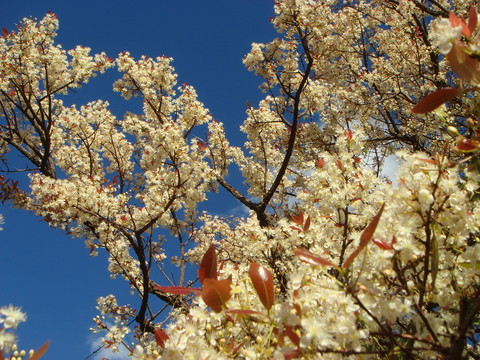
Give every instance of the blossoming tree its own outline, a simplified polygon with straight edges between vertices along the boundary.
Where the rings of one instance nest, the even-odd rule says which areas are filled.
[[[62,228],[74,237],[83,238],[93,254],[104,250],[108,255],[111,275],[123,277],[140,300],[134,306],[119,304],[113,294],[98,299],[99,316],[94,319],[98,330],[104,332],[104,345],[114,349],[124,345],[138,359],[285,359],[386,358],[393,359],[478,357],[478,323],[480,310],[478,233],[480,222],[478,195],[480,177],[477,154],[480,144],[476,92],[480,77],[476,10],[464,1],[369,0],[349,1],[319,0],[277,0],[272,21],[280,36],[267,44],[254,44],[244,59],[245,66],[262,78],[265,97],[257,107],[248,107],[242,130],[248,138],[243,148],[231,146],[221,123],[213,120],[191,85],[178,85],[169,57],[135,59],[127,52],[113,59],[80,46],[67,52],[53,42],[59,22],[51,12],[39,21],[25,18],[16,31],[4,30],[0,43],[0,96],[2,149],[6,163],[0,185],[2,198],[39,215],[52,226]],[[128,113],[120,120],[111,113],[107,102],[100,100],[77,107],[64,105],[62,97],[112,66],[122,73],[112,87],[126,99],[139,96],[143,101],[142,114]],[[248,217],[222,218],[200,211],[198,205],[219,189],[251,211]],[[9,177],[9,151],[16,151],[30,161],[28,188],[22,188]],[[382,174],[384,159],[395,153],[401,166],[393,183]],[[229,173],[241,174],[247,189],[230,180]],[[176,282],[164,270],[171,262],[177,267]],[[199,264],[198,273],[190,274],[188,263]],[[171,242],[177,242],[177,251],[169,252]]]

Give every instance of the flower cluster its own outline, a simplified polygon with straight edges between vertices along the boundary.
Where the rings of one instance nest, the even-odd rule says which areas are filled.
[[[21,322],[25,322],[27,317],[19,308],[8,305],[0,308],[0,322],[1,326],[0,333],[0,351],[7,353],[13,350],[16,350],[16,336],[14,332],[13,332]]]

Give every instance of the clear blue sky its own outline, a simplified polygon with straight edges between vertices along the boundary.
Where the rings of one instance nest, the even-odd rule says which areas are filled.
[[[237,144],[241,141],[238,129],[245,116],[246,102],[256,105],[261,96],[258,86],[261,81],[243,68],[241,59],[248,52],[251,42],[269,42],[276,34],[269,21],[273,14],[273,0],[205,0],[107,1],[24,0],[4,2],[0,14],[0,26],[11,30],[24,17],[42,18],[50,10],[58,15],[60,22],[58,41],[66,50],[78,45],[91,47],[94,53],[104,51],[111,57],[116,57],[119,52],[128,51],[138,58],[141,54],[153,57],[165,55],[174,58],[174,65],[179,75],[179,83],[186,82],[196,87],[200,98],[210,110],[214,118],[225,123],[226,128]],[[82,360],[91,353],[92,336],[88,329],[93,326],[92,318],[96,315],[96,298],[112,293],[120,294],[119,299],[138,307],[137,298],[128,296],[128,285],[121,280],[111,281],[106,270],[107,262],[105,256],[91,257],[82,240],[69,238],[60,231],[52,229],[33,215],[11,208],[6,203],[0,210],[5,219],[4,230],[0,232],[0,306],[11,304],[22,307],[28,316],[28,321],[20,325],[18,330],[21,348],[37,348],[48,339],[53,342],[44,360]],[[92,80],[90,84],[71,97],[70,102],[79,105],[99,98],[110,101],[114,113],[119,117],[133,105],[123,101],[111,88],[112,83],[120,74],[112,69],[106,75]],[[232,201],[221,212],[239,205]],[[100,359],[95,355],[89,359]],[[120,358],[107,356],[111,360]]]

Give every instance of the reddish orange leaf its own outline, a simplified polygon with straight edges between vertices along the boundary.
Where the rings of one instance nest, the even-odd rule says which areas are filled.
[[[388,244],[381,240],[377,239],[372,239],[372,242],[382,249],[385,250],[392,250],[393,248],[393,246]]]
[[[5,360],[4,356],[2,351],[0,349],[0,360]]]
[[[470,37],[471,33],[469,28],[466,25],[464,21],[452,12],[450,12],[449,16],[450,22],[453,28],[454,27],[461,26],[463,35],[467,37]]]
[[[364,230],[360,238],[360,243],[358,247],[348,258],[345,262],[342,267],[347,268],[358,255],[366,246],[373,236],[379,221],[384,208],[385,204],[383,204],[376,215],[374,217],[371,222]]]
[[[7,37],[8,35],[8,30],[6,28],[2,28],[2,33],[4,37]]]
[[[331,266],[335,266],[333,263],[317,255],[312,253],[305,249],[299,248],[293,251],[293,253],[302,261],[312,265]]]
[[[299,358],[302,353],[299,349],[297,349],[292,352],[283,355],[285,360],[290,360]]]
[[[476,30],[477,25],[478,21],[478,17],[477,12],[475,6],[472,6],[470,9],[469,17],[468,22],[468,28],[471,34]]]
[[[232,283],[231,277],[227,279],[219,280],[208,278],[204,279],[203,289],[202,296],[203,301],[215,312],[220,312],[230,298],[231,296],[231,281]]]
[[[303,212],[301,212],[297,215],[292,215],[292,220],[298,225],[302,226],[304,221],[304,216]]]
[[[274,294],[273,277],[268,269],[256,263],[250,263],[249,270],[249,275],[255,289],[262,303],[267,310],[270,310],[274,303]]]
[[[345,129],[344,134],[348,141],[352,140],[353,136],[353,132],[350,130],[346,130]]]
[[[156,289],[162,292],[170,294],[179,295],[185,295],[193,293],[199,294],[203,291],[202,290],[198,288],[185,287],[179,286],[155,286]]]
[[[290,339],[294,345],[295,344],[298,347],[300,343],[300,337],[292,330],[290,326],[286,326],[284,332]]]
[[[199,147],[199,151],[204,151],[208,146],[208,144],[206,144],[200,141],[198,141],[197,144]]]
[[[28,359],[30,360],[39,360],[47,351],[49,347],[50,343],[50,341],[48,341],[42,345],[39,349],[35,351],[33,355]]]
[[[443,88],[435,91],[426,96],[417,103],[411,110],[412,113],[420,114],[424,114],[430,112],[434,110],[446,102],[456,97],[460,92],[460,90],[456,88]]]
[[[418,161],[420,161],[433,165],[437,165],[437,161],[435,159],[431,159],[417,158]]]
[[[454,147],[457,149],[463,152],[471,152],[477,150],[478,148],[479,143],[477,141],[466,138],[463,138],[458,141],[456,146]]]
[[[217,258],[214,244],[211,244],[206,252],[203,257],[199,267],[198,276],[202,285],[206,279],[217,279]]]
[[[321,169],[324,167],[325,163],[325,159],[323,158],[320,159],[315,161],[315,166]]]
[[[226,313],[240,315],[240,316],[251,315],[265,315],[260,312],[252,310],[242,309],[234,309],[230,310],[227,310]]]
[[[159,329],[155,329],[154,332],[155,339],[157,344],[161,347],[163,348],[165,347],[165,343],[169,338],[169,337],[163,330]]]
[[[477,59],[470,57],[467,53],[468,50],[464,44],[458,43],[454,43],[450,52],[446,56],[451,67],[460,78],[468,83],[477,84],[480,82],[480,65]]]
[[[308,230],[310,226],[311,222],[310,217],[309,215],[306,220],[304,225],[303,226],[303,230],[304,232]]]

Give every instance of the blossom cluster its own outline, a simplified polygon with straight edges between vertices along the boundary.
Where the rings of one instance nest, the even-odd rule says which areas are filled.
[[[9,305],[0,308],[0,322],[1,326],[0,331],[0,351],[7,353],[13,350],[16,350],[16,343],[17,341],[15,333],[13,331],[18,327],[19,323],[26,321],[26,314],[16,307]]]

